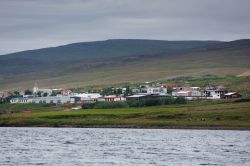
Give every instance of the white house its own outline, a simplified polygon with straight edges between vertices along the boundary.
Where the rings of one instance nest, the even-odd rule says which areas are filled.
[[[146,91],[148,94],[159,93],[167,93],[167,88],[163,87],[148,87],[147,86]]]
[[[121,96],[115,96],[111,95],[113,96],[106,96],[104,97],[105,101],[109,102],[122,101],[126,101],[126,98]]]
[[[178,91],[174,91],[172,92],[172,96],[174,96],[179,97],[177,96],[187,97],[192,95],[192,91],[182,90]]]
[[[71,94],[71,97],[79,97],[81,102],[94,102],[98,100],[96,99],[103,97],[98,93],[74,93],[76,94]]]
[[[201,88],[199,87],[190,87],[191,91],[192,89],[191,96],[194,97],[201,97],[202,95]]]
[[[176,96],[191,97],[200,97],[202,96],[202,92],[200,91],[200,87],[178,87],[172,92],[172,96]]]
[[[223,90],[218,87],[207,87],[205,91],[204,92],[204,96],[208,99],[220,99],[224,97],[224,92],[225,94],[224,90]]]
[[[10,101],[11,104],[20,103],[31,103],[32,101],[32,99],[30,98],[26,98],[21,97],[17,98],[12,98]]]

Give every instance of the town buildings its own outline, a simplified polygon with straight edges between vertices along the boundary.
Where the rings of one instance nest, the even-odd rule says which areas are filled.
[[[96,93],[75,93],[68,89],[57,91],[60,94],[55,95],[51,89],[39,89],[37,85],[34,86],[33,91],[33,95],[23,95],[23,97],[16,97],[11,99],[9,103],[34,103],[55,104],[78,103],[84,103],[105,102],[111,102],[131,100],[137,100],[149,98],[158,98],[175,97],[173,98],[179,97],[183,97],[188,100],[205,99],[220,99],[224,98],[228,99],[241,97],[241,95],[235,92],[225,93],[222,87],[216,86],[211,86],[207,87],[203,90],[199,87],[190,87],[186,86],[182,87],[178,86],[175,84],[166,84],[168,83],[160,84],[155,84],[145,83],[144,85],[136,86],[129,88],[130,87],[124,88],[110,88],[107,90],[102,90],[102,92],[106,92],[113,95],[102,94]],[[42,91],[48,94],[48,96],[44,96],[38,97],[37,93]],[[168,92],[173,92],[169,95]]]

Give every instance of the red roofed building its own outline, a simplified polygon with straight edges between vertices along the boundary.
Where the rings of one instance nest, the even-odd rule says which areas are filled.
[[[62,90],[61,93],[63,96],[67,96],[73,92],[70,90],[64,89],[66,90]]]
[[[126,98],[121,96],[106,96],[104,97],[106,102],[110,102],[119,101],[126,101]]]
[[[171,88],[176,87],[178,86],[176,84],[172,84],[164,83],[162,84],[161,85],[161,86],[166,87],[173,87]]]

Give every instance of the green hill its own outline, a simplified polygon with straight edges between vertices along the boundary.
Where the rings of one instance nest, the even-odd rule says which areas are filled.
[[[75,43],[63,46],[26,51],[0,56],[0,89],[18,89],[29,88],[33,86],[34,81],[38,81],[40,85],[48,87],[74,87],[90,85],[111,84],[115,83],[130,82],[147,81],[157,79],[163,79],[181,76],[197,76],[209,74],[222,75],[237,75],[243,72],[250,70],[250,40],[241,40],[229,42],[211,41],[170,41],[148,40],[139,40],[121,39],[119,40],[112,40],[92,42]]]

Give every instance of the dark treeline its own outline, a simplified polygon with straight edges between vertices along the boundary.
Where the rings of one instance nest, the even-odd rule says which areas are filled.
[[[163,105],[179,104],[183,104],[187,103],[186,99],[182,97],[178,97],[176,98],[156,98],[152,98],[136,100],[121,101],[111,102],[105,102],[87,103],[83,104],[82,107],[84,109],[102,109],[119,108],[138,107],[154,106]]]

